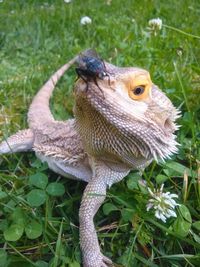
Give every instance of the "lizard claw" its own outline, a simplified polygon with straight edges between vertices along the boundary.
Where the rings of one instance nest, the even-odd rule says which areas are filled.
[[[97,255],[93,255],[92,257],[88,257],[84,259],[84,265],[82,266],[87,267],[109,267],[113,266],[112,263],[112,261],[107,257],[101,254]]]
[[[112,261],[111,259],[103,255],[102,254],[102,259],[103,261],[106,265],[104,266],[107,266],[108,263],[109,266],[113,266]]]

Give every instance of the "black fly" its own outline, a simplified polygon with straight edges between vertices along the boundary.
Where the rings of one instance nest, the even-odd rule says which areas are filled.
[[[77,61],[77,68],[75,69],[77,73],[78,77],[82,78],[86,83],[87,85],[86,91],[88,88],[88,83],[89,81],[93,81],[97,86],[100,90],[100,88],[97,82],[97,79],[101,79],[102,81],[107,75],[109,78],[109,75],[106,69],[106,67],[103,60],[99,57],[95,50],[91,49],[88,49],[79,55]]]

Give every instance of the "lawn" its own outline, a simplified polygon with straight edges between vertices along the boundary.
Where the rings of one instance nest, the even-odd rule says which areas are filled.
[[[95,222],[102,251],[118,266],[131,267],[157,267],[200,266],[200,110],[200,4],[199,0],[171,1],[146,0],[138,1],[129,0],[123,1],[115,0],[111,1],[73,0],[69,4],[62,0],[49,1],[37,0],[0,0],[0,141],[17,131],[27,127],[27,111],[33,97],[38,90],[53,72],[79,52],[90,47],[96,48],[101,57],[114,64],[121,66],[138,66],[148,70],[154,83],[158,85],[181,111],[181,116],[177,122],[181,126],[177,134],[177,139],[180,145],[178,153],[164,163],[152,163],[143,173],[133,172],[121,182],[113,186],[109,191],[105,202],[96,215]],[[62,266],[77,267],[81,266],[81,256],[79,244],[78,219],[78,211],[85,184],[63,178],[52,172],[30,152],[0,157],[0,267]],[[149,187],[159,189],[164,182],[164,191],[179,195],[176,201],[181,205],[175,209],[178,218],[171,217],[165,223],[155,217],[152,211],[147,212],[146,206],[149,193],[144,185],[144,179]],[[51,109],[56,119],[65,120],[73,116],[73,86],[76,76],[73,68],[60,81],[51,102]],[[163,24],[161,29],[153,30],[149,28],[148,21],[154,18],[160,18]],[[80,18],[88,15],[92,20],[91,24],[81,25]],[[54,181],[58,184],[56,197],[53,191]],[[40,189],[40,196],[34,195]]]

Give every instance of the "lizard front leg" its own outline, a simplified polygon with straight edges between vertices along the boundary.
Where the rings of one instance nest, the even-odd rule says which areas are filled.
[[[21,130],[11,136],[7,138],[7,140],[0,143],[0,155],[3,154],[19,152],[27,151],[32,150],[34,141],[34,132],[30,129],[24,129],[26,130]]]
[[[117,182],[123,178],[128,173],[127,169],[125,172],[117,172],[112,170],[104,164],[96,164],[94,168],[95,168],[94,172],[93,177],[87,186],[84,192],[79,213],[80,229],[80,243],[82,251],[83,257],[83,267],[106,267],[111,265],[112,261],[103,255],[100,251],[98,240],[93,221],[94,216],[106,197],[106,188],[113,183]]]

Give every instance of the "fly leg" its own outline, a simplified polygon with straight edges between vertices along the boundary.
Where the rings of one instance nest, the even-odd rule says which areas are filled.
[[[88,80],[86,77],[85,79],[84,72],[82,69],[78,68],[75,69],[79,79],[79,76],[86,84],[86,93],[88,90]]]

